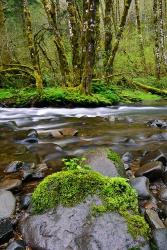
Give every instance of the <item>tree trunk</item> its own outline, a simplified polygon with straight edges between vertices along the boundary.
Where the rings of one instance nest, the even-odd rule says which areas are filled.
[[[165,42],[164,27],[163,12],[163,1],[161,0],[159,0],[159,17],[160,21],[159,19],[160,25],[160,46],[161,58],[161,62],[163,62],[166,66],[167,62],[167,59],[165,53]]]
[[[25,31],[26,33],[28,44],[30,55],[34,71],[34,75],[36,82],[36,86],[39,91],[41,91],[43,87],[43,82],[40,69],[39,61],[39,57],[37,48],[35,42],[34,44],[34,40],[32,28],[31,18],[27,0],[23,0],[24,18]]]
[[[121,21],[117,35],[115,44],[114,44],[111,55],[108,61],[107,66],[107,67],[110,68],[111,75],[113,72],[113,66],[116,54],[118,50],[120,41],[122,37],[122,36],[125,26],[128,14],[128,13],[132,0],[126,0],[126,5],[125,3],[123,14],[121,20]]]
[[[73,85],[75,86],[79,85],[81,80],[80,76],[81,58],[80,48],[81,34],[81,25],[79,15],[75,1],[76,0],[66,0],[67,4],[67,8],[69,15],[69,21],[70,37],[72,50],[72,54],[73,74]]]
[[[155,43],[155,73],[156,77],[159,81],[160,78],[161,72],[161,63],[160,48],[159,33],[158,29],[159,31],[158,18],[158,9],[157,0],[154,0],[153,3],[153,7],[154,21]]]
[[[58,54],[59,60],[60,69],[63,83],[64,86],[68,86],[71,80],[70,77],[70,71],[69,67],[68,62],[63,44],[62,38],[57,25],[56,7],[54,1],[52,0],[42,0],[43,5],[48,18],[48,22],[52,31],[54,35],[54,39]]]
[[[146,72],[147,72],[146,61],[144,51],[143,39],[141,27],[140,15],[139,4],[139,0],[135,0],[135,4],[136,16],[137,24],[137,28],[139,39],[140,55],[141,55],[142,63]]]
[[[104,21],[105,35],[105,59],[104,63],[106,75],[110,75],[111,73],[111,69],[109,65],[107,65],[108,61],[110,57],[110,55],[112,51],[112,41],[113,37],[112,28],[112,16],[113,0],[105,0],[105,17]]]
[[[12,60],[12,56],[9,48],[7,34],[5,25],[5,21],[4,6],[2,1],[0,1],[0,65],[7,64],[11,62]]]
[[[85,94],[90,94],[90,89],[93,75],[93,71],[95,62],[96,46],[96,40],[97,22],[96,24],[97,19],[96,16],[98,11],[99,5],[99,0],[87,0],[89,1],[84,1],[84,6],[83,10],[84,14],[83,25],[83,37],[84,35],[83,44],[83,66],[82,85],[82,89]]]

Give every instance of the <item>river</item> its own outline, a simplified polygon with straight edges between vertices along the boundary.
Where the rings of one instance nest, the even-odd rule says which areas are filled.
[[[162,102],[155,105],[125,106],[120,106],[97,108],[76,108],[72,109],[60,108],[5,108],[0,108],[0,168],[1,178],[5,175],[4,170],[11,162],[16,161],[35,162],[35,163],[59,161],[61,159],[69,156],[74,156],[83,155],[83,153],[91,148],[106,146],[110,147],[122,155],[124,152],[132,152],[135,160],[146,151],[160,149],[166,153],[167,151],[167,131],[164,129],[149,127],[147,122],[156,119],[167,120],[167,102]],[[38,134],[38,140],[27,140],[29,132],[33,135],[35,129]],[[54,169],[51,163],[49,173],[56,171],[56,162]],[[58,133],[66,129],[64,135]]]

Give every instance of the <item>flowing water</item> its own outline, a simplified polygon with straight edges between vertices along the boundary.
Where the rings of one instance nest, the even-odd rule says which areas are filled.
[[[27,108],[0,108],[0,171],[1,177],[3,177],[5,167],[13,161],[19,160],[29,162],[34,162],[38,163],[50,161],[63,158],[69,155],[81,155],[89,149],[104,146],[111,147],[122,155],[125,152],[132,152],[136,158],[147,150],[161,149],[167,154],[167,130],[163,129],[149,127],[146,123],[150,120],[158,119],[167,120],[167,102],[154,105],[125,106],[98,108],[76,108],[72,109],[60,108]],[[38,133],[38,141],[28,142],[26,140],[28,134],[31,129],[35,129]],[[61,131],[65,128],[69,128],[68,132],[64,137],[56,132]],[[56,133],[56,136],[50,136],[52,133]],[[78,135],[72,135],[78,131]]]

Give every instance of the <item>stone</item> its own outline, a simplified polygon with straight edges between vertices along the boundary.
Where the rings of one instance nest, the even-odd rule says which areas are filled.
[[[153,161],[154,163],[154,161],[158,161],[162,162],[165,167],[167,164],[167,159],[164,153],[160,150],[155,150],[153,151],[149,151],[145,153],[140,162],[140,166],[145,165],[145,164]]]
[[[62,134],[64,136],[77,136],[78,134],[78,130],[71,128],[64,128],[60,130],[59,129],[60,134]]]
[[[140,177],[130,179],[130,183],[134,189],[136,189],[137,192],[140,199],[146,200],[150,198],[151,196],[149,189],[149,179],[144,176]]]
[[[165,228],[165,226],[162,221],[161,221],[157,212],[151,209],[146,209],[146,217],[149,223],[152,227],[152,228],[156,229]]]
[[[147,122],[147,125],[151,127],[164,128],[164,129],[167,128],[167,122],[163,120],[151,120]]]
[[[157,229],[153,231],[153,238],[156,244],[158,250],[167,250],[167,229]]]
[[[30,138],[38,138],[38,134],[36,130],[34,129],[32,129],[28,131],[28,133],[27,137]]]
[[[132,153],[128,152],[127,151],[124,155],[123,153],[122,160],[125,164],[130,164],[132,162],[133,158]]]
[[[21,197],[20,204],[20,208],[23,209],[27,209],[29,206],[31,202],[31,193],[29,194],[27,194]]]
[[[20,240],[16,240],[12,242],[7,246],[6,250],[26,250],[26,245],[24,241]]]
[[[152,181],[162,177],[163,175],[164,170],[164,166],[163,166],[162,162],[156,161],[155,162],[151,162],[146,164],[141,167],[135,172],[135,176],[137,177],[141,176],[145,176],[151,180]]]
[[[167,188],[162,188],[164,189],[161,189],[159,196],[160,200],[164,203],[167,204]]]
[[[65,207],[59,206],[55,209],[50,210],[46,213],[39,215],[35,215],[27,217],[20,222],[20,228],[23,238],[27,244],[29,246],[33,249],[58,250],[73,249],[77,250],[82,249],[89,249],[96,250],[94,249],[107,250],[127,250],[131,248],[136,247],[143,249],[150,249],[146,241],[141,237],[134,239],[128,231],[128,228],[124,218],[120,214],[112,212],[104,214],[95,217],[91,215],[90,210],[93,205],[102,203],[96,197],[86,198],[86,201],[74,207]]]
[[[13,227],[11,221],[8,219],[0,219],[0,244],[3,244],[9,240],[13,235]]]
[[[16,200],[12,193],[10,191],[0,190],[0,219],[3,218],[7,218],[14,214],[16,205]]]
[[[16,172],[22,168],[23,162],[19,161],[16,161],[12,162],[9,166],[8,165],[4,171],[6,173],[12,173]]]
[[[96,149],[92,151],[87,152],[84,156],[85,159],[86,157],[86,164],[90,165],[92,169],[93,170],[99,172],[104,175],[107,176],[119,176],[118,171],[114,163],[109,159],[107,153],[108,155],[108,149],[106,148],[99,148],[101,149]]]
[[[58,139],[63,138],[63,135],[60,131],[56,130],[54,132],[53,130],[50,134],[51,136]]]
[[[3,179],[0,183],[0,189],[7,190],[12,190],[19,189],[21,187],[22,183],[22,181],[18,179],[14,179],[7,178]]]

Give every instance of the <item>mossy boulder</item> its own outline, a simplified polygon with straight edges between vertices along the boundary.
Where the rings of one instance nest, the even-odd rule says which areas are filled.
[[[137,193],[130,185],[127,179],[120,177],[113,177],[105,176],[87,167],[87,165],[81,167],[75,160],[67,162],[67,170],[53,174],[45,178],[38,186],[35,190],[32,196],[32,205],[34,215],[30,216],[21,223],[21,231],[26,242],[34,249],[56,250],[75,249],[96,249],[100,244],[100,249],[110,250],[121,249],[128,249],[131,247],[140,247],[148,244],[144,238],[148,238],[149,234],[149,228],[143,217],[138,214],[138,204]]]
[[[130,232],[125,218],[116,212],[107,212],[94,217],[90,212],[93,206],[100,206],[102,202],[97,196],[88,196],[85,201],[72,207],[65,207],[59,204],[56,209],[51,209],[43,214],[30,216],[25,219],[21,224],[21,232],[26,243],[33,249],[60,250],[74,249],[76,250],[83,249],[97,250],[95,249],[106,250],[129,250],[130,248],[137,247],[141,250],[150,250],[148,243],[144,238],[139,236],[133,237]],[[135,228],[133,224],[133,230],[138,232],[138,227],[139,223],[137,223]]]

